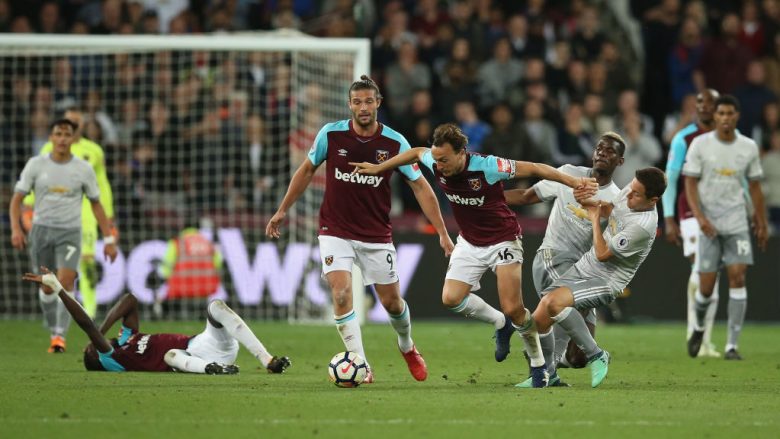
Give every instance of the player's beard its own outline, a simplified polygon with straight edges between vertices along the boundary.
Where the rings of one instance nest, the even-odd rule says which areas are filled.
[[[364,123],[363,122],[362,123],[360,117],[362,117],[358,114],[353,114],[353,119],[357,124],[363,128],[367,128],[373,125],[376,121],[376,112],[373,112],[368,114],[368,121]]]

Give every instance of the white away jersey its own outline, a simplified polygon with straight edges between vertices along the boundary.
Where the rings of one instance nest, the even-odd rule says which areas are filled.
[[[630,281],[651,250],[656,234],[658,216],[655,208],[649,211],[633,211],[627,207],[627,195],[631,190],[630,184],[621,191],[616,199],[603,236],[613,256],[603,263],[597,259],[593,246],[574,266],[584,278],[600,278],[606,280],[608,285],[616,292],[623,290]]]
[[[575,252],[580,256],[587,252],[592,246],[592,224],[588,218],[587,211],[575,200],[572,188],[558,182],[543,179],[532,187],[539,198],[544,201],[555,199],[549,219],[541,249],[551,249]],[[608,184],[600,187],[594,199],[612,202],[621,191],[613,181]],[[563,173],[577,177],[590,177],[592,173],[592,168],[569,165],[564,165],[557,169]]]
[[[757,180],[763,177],[758,148],[754,141],[738,133],[736,139],[730,143],[724,143],[717,136],[716,130],[699,136],[694,139],[686,155],[686,162],[683,168],[683,175],[699,178],[698,191],[701,207],[704,215],[721,234],[734,234],[749,230],[742,181],[746,178],[750,180]]]

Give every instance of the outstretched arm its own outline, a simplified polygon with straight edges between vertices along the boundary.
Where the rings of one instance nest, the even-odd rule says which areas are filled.
[[[439,205],[435,195],[432,189],[427,181],[423,176],[413,181],[407,179],[407,182],[412,189],[415,197],[420,205],[425,215],[432,224],[440,238],[440,245],[444,251],[446,257],[450,256],[454,248],[454,244],[449,236],[441,214]]]
[[[71,315],[78,325],[87,335],[97,350],[102,353],[110,352],[112,348],[109,342],[99,330],[78,302],[69,294],[64,289],[57,278],[55,274],[50,272],[47,267],[41,267],[42,276],[31,273],[27,273],[23,275],[23,280],[32,282],[49,287],[59,296],[67,310]]]
[[[280,227],[290,207],[295,203],[311,182],[312,178],[318,167],[313,164],[307,157],[296,171],[292,178],[287,191],[277,211],[269,221],[266,228],[266,236],[276,238],[280,238]]]
[[[575,177],[564,173],[546,164],[521,161],[515,161],[515,172],[514,177],[519,178],[534,177],[559,182],[573,188],[584,186],[588,188],[595,194],[598,189],[598,184],[594,178],[582,177]]]
[[[505,199],[507,204],[512,205],[529,205],[538,203],[542,201],[539,197],[535,190],[531,187],[532,188],[506,190],[504,193]]]
[[[134,332],[139,331],[139,320],[138,301],[132,294],[128,293],[123,296],[120,299],[109,311],[100,327],[100,332],[105,335],[108,330],[113,326],[115,322],[122,318],[122,326],[130,329]]]
[[[365,162],[350,162],[349,164],[356,167],[355,172],[362,174],[373,175],[377,175],[382,173],[399,167],[405,165],[416,163],[422,160],[422,155],[429,150],[425,147],[416,147],[403,152],[380,164],[376,164]]]

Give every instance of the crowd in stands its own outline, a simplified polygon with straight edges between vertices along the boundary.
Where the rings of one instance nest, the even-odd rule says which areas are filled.
[[[224,33],[291,28],[320,37],[367,37],[372,41],[371,74],[379,83],[385,98],[379,119],[403,133],[413,145],[426,145],[436,124],[455,120],[469,137],[471,151],[555,164],[587,165],[596,139],[603,131],[615,130],[627,140],[626,163],[614,177],[620,187],[629,182],[636,167],[663,166],[672,134],[695,119],[695,93],[707,86],[736,96],[743,105],[739,131],[755,139],[762,149],[768,205],[775,222],[780,219],[780,0],[631,0],[629,13],[641,26],[641,45],[633,47],[608,4],[604,0],[316,0],[59,0],[0,1],[0,32],[99,35]],[[87,56],[47,57],[15,70],[3,63],[0,126],[3,132],[3,192],[9,191],[27,157],[36,153],[47,137],[47,125],[57,113],[77,105],[88,115],[84,135],[104,145],[118,204],[140,218],[144,203],[182,205],[193,201],[233,209],[273,211],[273,188],[286,186],[291,161],[299,160],[322,122],[313,106],[301,133],[282,135],[277,124],[299,99],[278,83],[292,74],[275,53],[230,54],[205,52],[118,55],[100,63]],[[279,139],[277,147],[267,147],[270,138]],[[322,92],[312,88],[303,94],[315,95]],[[348,84],[351,78],[333,77]]]

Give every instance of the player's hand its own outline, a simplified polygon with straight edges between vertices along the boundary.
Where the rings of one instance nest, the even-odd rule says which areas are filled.
[[[445,257],[449,257],[453,251],[455,246],[448,234],[440,235],[440,246],[444,251]]]
[[[598,183],[596,179],[591,177],[581,177],[576,187],[583,189],[586,193],[590,193],[590,196],[594,196],[597,192],[599,187]]]
[[[118,252],[118,250],[116,244],[107,244],[105,245],[104,246],[104,255],[106,259],[113,263],[116,259]]]
[[[670,243],[680,246],[681,244],[680,238],[681,234],[679,227],[677,223],[672,216],[665,218],[665,239]]]
[[[600,201],[595,201],[597,202],[585,204],[588,215],[589,220],[594,224],[600,221],[601,213],[602,209]]]
[[[596,193],[596,191],[593,191],[590,187],[584,186],[579,186],[573,189],[573,194],[577,202],[581,204],[586,204],[585,200],[592,198]]]
[[[15,228],[12,231],[11,238],[12,246],[17,249],[22,250],[25,248],[27,242],[25,233],[21,229]]]
[[[22,277],[23,280],[29,281],[50,288],[54,292],[58,292],[63,288],[59,281],[54,273],[51,273],[49,269],[45,266],[41,266],[40,269],[41,274],[25,273]]]
[[[269,221],[266,227],[266,236],[277,239],[281,236],[280,227],[286,216],[286,212],[277,211]]]
[[[768,228],[766,222],[760,221],[756,221],[758,222],[754,222],[754,232],[756,236],[757,240],[758,246],[762,252],[766,250],[768,239]]]
[[[699,223],[702,233],[709,238],[713,238],[717,235],[717,231],[710,221],[705,218],[699,218]]]
[[[368,175],[378,175],[380,172],[376,169],[378,165],[366,162],[349,162],[349,166],[355,166],[355,168],[352,172],[353,174],[356,173]]]

